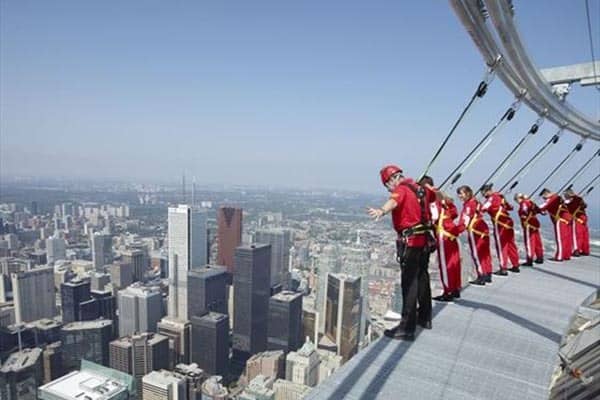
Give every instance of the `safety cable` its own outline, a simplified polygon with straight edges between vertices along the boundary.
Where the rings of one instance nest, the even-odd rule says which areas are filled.
[[[494,76],[494,72],[495,65],[489,68],[465,107],[463,109],[459,116],[435,153],[422,174],[419,179],[420,180],[423,176],[427,175],[430,169],[451,137],[470,109],[477,99],[483,98]]]
[[[544,118],[540,117],[532,125],[525,135],[521,139],[513,148],[502,161],[498,166],[483,183],[477,193],[481,192],[481,188],[486,184],[491,183],[493,179],[502,174],[502,173],[508,165],[510,161],[517,153],[520,147],[526,143],[529,138],[530,138],[538,132],[539,128],[544,122]]]
[[[503,192],[512,181],[512,185],[509,187],[507,192],[510,193],[519,183],[518,179],[522,179],[531,169],[536,162],[550,149],[550,146],[557,143],[563,131],[562,127],[546,144],[535,153],[533,157],[524,164],[500,189],[500,192]],[[516,180],[514,179],[519,178]]]
[[[572,182],[574,182],[589,166],[595,158],[595,157],[600,156],[600,150],[599,148],[590,159],[586,161],[582,167],[578,169],[576,173],[570,178],[568,179],[564,185],[560,188],[558,192],[561,193],[564,189],[568,187],[572,187]]]
[[[585,137],[577,144],[565,158],[561,161],[543,181],[532,191],[529,197],[533,197],[535,193],[537,193],[540,188],[542,188],[545,183],[564,165],[575,155],[575,153],[580,151],[583,146],[584,141],[585,143]]]
[[[445,179],[440,186],[441,190],[448,182],[452,177],[451,185],[453,185],[459,180],[462,175],[479,156],[482,152],[491,142],[493,138],[492,135],[500,131],[499,128],[505,125],[508,121],[512,120],[521,103],[521,99],[519,99],[510,106],[498,121],[469,153]],[[473,155],[473,159],[466,165],[465,164]]]
[[[582,195],[584,196],[588,194],[593,190],[594,186],[591,186],[594,182],[600,178],[600,174],[599,174],[594,178],[587,184],[586,184],[580,192],[580,195],[586,191],[586,190],[588,191],[584,194]]]

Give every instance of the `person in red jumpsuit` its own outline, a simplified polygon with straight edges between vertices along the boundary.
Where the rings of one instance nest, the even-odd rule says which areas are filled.
[[[588,220],[586,212],[587,205],[582,197],[578,196],[572,189],[568,189],[564,192],[565,204],[572,216],[572,228],[573,256],[586,256],[590,254],[590,241],[588,224]]]
[[[508,212],[514,209],[506,200],[503,195],[498,192],[493,191],[493,187],[492,183],[484,184],[481,190],[486,200],[483,204],[481,210],[488,213],[491,219],[493,229],[496,252],[500,265],[500,269],[494,273],[497,275],[507,275],[508,261],[512,264],[511,272],[520,272],[519,265],[519,255],[515,240],[514,223]]]
[[[459,220],[457,224],[458,232],[466,231],[471,255],[477,274],[477,279],[469,282],[476,285],[484,285],[487,283],[491,283],[492,263],[490,251],[489,230],[488,226],[481,213],[480,204],[474,196],[471,188],[465,185],[458,188],[457,193],[460,200],[463,201],[463,208]]]
[[[460,232],[454,221],[458,216],[458,211],[453,201],[450,197],[444,196],[430,205],[431,211],[432,223],[435,229],[438,263],[443,290],[443,294],[439,296],[434,297],[434,300],[445,302],[451,301],[455,298],[460,298],[461,280],[461,263],[458,236]],[[420,185],[426,184],[434,187],[433,179],[425,175],[419,182]]]
[[[413,340],[417,323],[426,329],[431,329],[432,305],[428,265],[430,253],[430,203],[435,201],[436,195],[432,189],[418,185],[414,180],[403,176],[403,171],[395,165],[386,165],[380,172],[381,181],[391,194],[390,198],[379,208],[368,208],[368,213],[374,220],[378,220],[387,213],[391,213],[394,228],[398,234],[397,245],[397,258],[400,264],[402,294],[403,300],[402,319],[396,327],[385,331],[385,335],[396,339]]]
[[[538,206],[524,194],[518,192],[515,196],[515,200],[519,206],[518,213],[521,221],[526,254],[526,262],[521,265],[529,266],[533,266],[533,262],[540,264],[543,264],[543,257],[544,253],[543,244],[540,231],[540,223],[536,215],[541,212]]]
[[[548,188],[544,188],[540,194],[544,198],[545,202],[539,207],[542,212],[548,212],[553,223],[556,243],[556,249],[554,257],[549,260],[559,262],[569,260],[572,252],[572,233],[570,225],[572,217],[560,196],[556,193],[552,192]]]

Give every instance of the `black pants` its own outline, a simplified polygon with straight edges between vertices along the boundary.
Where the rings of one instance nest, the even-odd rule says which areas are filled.
[[[415,332],[417,321],[424,323],[430,321],[432,317],[432,306],[430,280],[428,269],[429,253],[425,248],[407,247],[401,260],[401,281],[403,300],[402,314],[404,329],[408,332]]]

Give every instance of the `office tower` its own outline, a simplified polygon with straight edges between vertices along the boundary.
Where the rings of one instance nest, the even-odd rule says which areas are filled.
[[[310,306],[305,306],[307,307],[303,307],[302,316],[302,337],[303,339],[307,337],[311,339],[314,343],[318,343],[318,332],[317,330],[319,314]]]
[[[132,378],[124,373],[84,361],[80,369],[71,372],[38,388],[38,395],[40,400],[71,400],[75,399],[80,400],[127,400],[132,398]]]
[[[53,265],[57,261],[66,259],[66,244],[64,238],[55,236],[48,238],[45,242],[46,246],[47,262],[49,265]]]
[[[98,291],[104,291],[105,287],[110,283],[111,275],[107,273],[103,273],[93,272],[90,276],[91,290]]]
[[[321,349],[317,349],[320,359],[318,381],[319,384],[333,374],[336,370],[340,368],[343,363],[342,357],[338,355],[333,352]]]
[[[271,289],[280,284],[283,289],[288,289],[290,276],[289,263],[291,242],[290,231],[286,229],[273,229],[269,230],[259,230],[256,232],[254,241],[257,243],[265,243],[271,245]]]
[[[325,302],[327,286],[327,277],[329,273],[339,273],[341,269],[341,257],[339,247],[336,245],[325,245],[318,259],[318,271],[316,297],[316,311],[321,316],[325,316]],[[318,323],[318,332],[322,334],[325,330],[325,318],[319,318]]]
[[[226,266],[228,274],[233,275],[235,264],[235,252],[237,247],[241,245],[242,241],[242,208],[226,207],[223,206],[218,209],[217,218],[218,230],[217,234],[218,245],[217,264]]]
[[[118,292],[119,328],[119,336],[125,336],[145,332],[156,332],[157,324],[164,315],[163,311],[162,296],[159,287],[145,286],[137,282],[125,289]]]
[[[133,266],[134,265],[120,262],[119,263],[115,263],[110,266],[111,281],[114,288],[118,290],[127,287],[133,283]]]
[[[344,274],[328,274],[327,297],[325,319],[325,335],[336,344],[338,350],[338,354],[342,356],[344,362],[348,361],[358,350],[360,323],[362,308],[362,299],[360,295],[361,287],[361,278],[351,276]]]
[[[269,300],[268,337],[268,348],[271,350],[282,350],[286,352],[298,350],[302,344],[303,337],[302,334],[302,294],[286,291],[275,294]]]
[[[28,329],[31,329],[35,338],[35,343],[36,347],[42,347],[48,344],[55,342],[60,341],[60,335],[61,329],[63,325],[62,323],[52,319],[40,319],[27,324],[24,326]]]
[[[301,384],[292,382],[282,379],[277,379],[273,384],[273,390],[275,394],[275,400],[301,400],[305,398],[311,390],[311,387]]]
[[[268,351],[255,354],[247,360],[246,367],[244,374],[244,381],[249,382],[259,375],[275,379],[280,378],[284,378],[285,374],[285,353],[280,350],[275,351]]]
[[[354,276],[361,277],[361,289],[362,307],[359,335],[359,342],[360,344],[365,336],[369,316],[368,297],[368,293],[369,273],[371,264],[369,252],[367,248],[359,247],[346,247],[343,249],[344,257],[344,261],[341,272]]]
[[[186,381],[172,372],[164,370],[159,371],[153,371],[142,377],[142,400],[178,400],[187,399],[186,392]]]
[[[157,325],[157,332],[162,335],[168,337],[169,341],[169,363],[168,369],[172,370],[177,364],[184,363],[189,363],[190,358],[191,336],[191,323],[188,321],[183,321],[165,316]]]
[[[201,390],[203,382],[210,376],[203,371],[203,370],[199,368],[197,364],[194,363],[190,364],[180,364],[176,365],[174,369],[174,373],[178,376],[183,378],[186,382],[187,388],[187,400],[201,400],[202,396]]]
[[[228,372],[229,352],[229,320],[227,316],[228,315],[210,312],[200,317],[194,316],[191,318],[192,330],[191,361],[195,363],[206,372],[212,375],[219,375],[226,376]]]
[[[198,267],[207,264],[207,219],[205,211],[196,209],[186,205],[168,208],[168,233],[169,255],[169,298],[168,313],[170,317],[183,320],[188,320],[187,283],[188,272],[194,267]]]
[[[95,233],[91,237],[92,245],[92,257],[95,271],[100,272],[104,272],[103,267],[108,264],[111,264],[113,260],[112,249],[112,236],[107,234]]]
[[[129,249],[131,250],[122,251],[121,254],[123,263],[132,265],[133,272],[133,281],[144,281],[144,277],[146,270],[146,255],[144,251],[140,249]]]
[[[85,301],[89,300],[91,298],[90,291],[90,281],[88,280],[75,279],[61,284],[61,298],[62,320],[65,324],[76,321],[82,320],[80,317],[80,304]]]
[[[43,372],[44,375],[43,382],[47,383],[63,375],[63,364],[62,360],[63,356],[62,347],[62,342],[55,342],[46,346],[42,354]]]
[[[308,339],[301,348],[296,352],[291,352],[287,354],[286,361],[286,380],[312,387],[316,386],[318,382],[318,376],[320,360],[314,344]]]
[[[221,384],[222,378],[221,376],[210,376],[202,385],[202,399],[219,400],[227,400],[228,396],[228,392],[226,387]]]
[[[135,381],[138,394],[138,398],[141,398],[142,390],[142,377],[152,371],[167,368],[168,364],[168,338],[159,334],[145,333],[138,335],[128,336],[117,339],[111,342],[109,346],[110,362],[110,368],[132,375]]]
[[[56,314],[56,299],[54,287],[54,271],[52,267],[45,267],[11,274],[13,293],[13,298],[15,309],[15,318],[17,323],[21,323],[38,320],[44,318],[53,318]]]
[[[262,375],[259,375],[253,379],[244,390],[237,398],[239,400],[274,400],[275,396],[272,387],[274,380],[273,378],[268,378]]]
[[[227,314],[227,274],[224,267],[207,265],[202,267],[194,269],[188,272],[188,284],[187,289],[189,298],[195,300],[188,303],[188,314],[190,318],[193,316],[201,316],[210,311],[223,314]]]
[[[61,332],[61,340],[63,347],[63,362],[64,371],[71,371],[79,368],[82,359],[84,359],[99,364],[108,365],[109,357],[109,343],[112,339],[113,335],[112,321],[99,319],[101,320],[72,322],[62,327]]]
[[[267,350],[267,336],[268,310],[270,290],[270,244],[256,244],[237,247],[235,254],[234,297],[235,304],[234,313],[233,346],[234,358],[241,362],[246,360],[250,355]]]
[[[5,400],[37,400],[37,387],[41,385],[43,381],[42,350],[37,347],[32,349],[27,349],[11,354],[0,369],[0,399]]]
[[[79,306],[79,316],[82,321],[101,318],[110,320],[116,322],[116,300],[111,291],[96,291],[92,290],[90,293],[91,297],[87,300],[80,303]]]

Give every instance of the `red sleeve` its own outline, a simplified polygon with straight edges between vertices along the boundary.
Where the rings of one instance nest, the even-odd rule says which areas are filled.
[[[401,186],[400,186],[394,190],[391,195],[390,198],[395,200],[397,204],[397,206],[399,206],[403,203],[405,198],[406,192],[404,189],[403,191]]]

